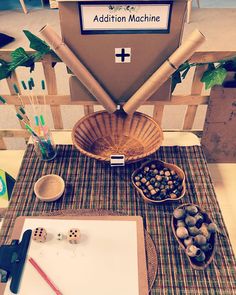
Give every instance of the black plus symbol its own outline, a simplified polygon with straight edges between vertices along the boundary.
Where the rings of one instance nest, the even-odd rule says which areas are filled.
[[[121,50],[121,53],[117,53],[116,56],[117,57],[121,57],[121,61],[124,62],[126,57],[129,57],[131,55],[129,53],[125,53],[125,49],[123,47]]]

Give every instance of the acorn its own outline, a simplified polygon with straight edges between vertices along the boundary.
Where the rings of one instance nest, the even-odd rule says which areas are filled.
[[[175,189],[174,191],[173,189],[173,193],[177,195],[178,198],[181,194],[181,192],[179,190]]]
[[[150,181],[151,186],[152,185],[155,184],[155,178],[151,178]]]
[[[177,195],[173,193],[171,193],[170,196],[171,199],[176,199],[177,197]]]
[[[160,192],[159,188],[155,188],[156,194],[159,194]]]
[[[186,212],[190,215],[196,215],[198,212],[198,208],[197,207],[193,205],[190,205],[185,207]]]
[[[172,192],[174,190],[174,186],[173,185],[169,185],[169,188]]]
[[[201,251],[207,252],[212,251],[213,248],[211,244],[210,243],[206,243],[208,244],[202,245],[200,248],[203,250]]]
[[[200,250],[200,253],[199,254],[195,256],[195,259],[199,262],[204,262],[206,257],[205,258],[205,253],[204,252]]]
[[[190,227],[195,225],[196,223],[196,219],[194,217],[187,215],[187,217],[185,218],[185,222],[189,227],[190,225]]]
[[[160,187],[160,183],[159,182],[155,182],[154,187],[159,188]]]
[[[153,188],[150,192],[151,195],[155,195],[156,193],[156,192]]]
[[[201,226],[204,221],[204,218],[202,214],[201,213],[197,213],[194,217],[196,220],[196,226],[199,227]]]
[[[141,181],[142,183],[146,183],[147,181],[147,179],[146,178],[142,178]]]
[[[186,250],[186,254],[191,257],[195,257],[200,255],[202,251],[197,247],[194,245],[191,245],[187,246]]]
[[[184,220],[177,220],[176,226],[178,227],[183,226],[181,227],[186,227]]]
[[[170,176],[171,175],[169,171],[165,171],[164,175],[165,173],[165,176]]]
[[[200,230],[195,226],[190,226],[192,227],[188,227],[189,234],[192,236],[195,236],[199,234],[200,232]]]
[[[176,229],[176,233],[177,237],[181,238],[179,239],[184,239],[188,238],[189,235],[187,229],[184,227],[179,227]]]
[[[155,176],[155,177],[157,181],[160,181],[158,182],[162,181],[162,176],[158,175]]]
[[[191,245],[193,245],[194,242],[193,237],[189,236],[191,237],[188,237],[188,238],[184,240],[184,245],[187,247]]]
[[[174,217],[177,219],[183,219],[185,216],[185,210],[184,209],[176,208],[173,213]]]
[[[138,181],[134,183],[137,185],[135,186],[140,187],[141,186],[141,182]]]
[[[144,168],[144,172],[147,172],[151,169],[147,166],[145,167]]]
[[[205,236],[201,234],[199,234],[194,237],[194,241],[197,245],[201,246],[206,244],[207,242],[207,240]]]
[[[148,174],[152,177],[156,176],[155,175],[153,171],[152,171]]]
[[[208,231],[211,233],[215,233],[217,230],[217,225],[216,224],[212,222],[212,224],[211,222],[208,226]]]
[[[151,185],[150,185],[147,187],[149,191],[153,190],[155,188]]]
[[[201,227],[199,229],[201,234],[205,236],[207,240],[209,240],[211,235],[208,229],[208,224],[204,223],[203,223]]]

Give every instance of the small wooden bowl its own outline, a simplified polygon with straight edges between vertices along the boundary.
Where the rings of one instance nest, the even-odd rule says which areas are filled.
[[[73,143],[78,150],[85,155],[98,160],[109,162],[111,155],[125,155],[125,163],[129,163],[137,161],[155,152],[161,145],[163,138],[163,133],[157,122],[152,118],[147,115],[137,112],[132,115],[128,116],[118,112],[111,114],[105,111],[100,111],[88,115],[79,120],[75,125],[72,131],[72,139]]]
[[[204,253],[208,255],[206,255],[206,259],[204,262],[200,262],[194,261],[194,259],[186,254],[192,268],[196,270],[204,270],[212,261],[214,257],[216,249],[217,241],[217,237],[216,233],[212,233],[209,241],[212,246],[212,251],[208,252],[210,253]],[[212,220],[205,211],[202,210],[198,205],[190,203],[186,203],[177,207],[176,209],[181,209],[187,206],[193,205],[197,207],[199,212],[204,216],[204,219],[208,224],[213,222]],[[185,253],[186,249],[186,248],[182,241],[177,237],[176,232],[176,228],[177,228],[176,224],[176,220],[172,214],[172,216],[171,225],[174,236],[180,246],[184,251]]]
[[[64,192],[65,186],[64,180],[59,176],[54,174],[50,174],[42,177],[38,179],[34,186],[34,191],[36,195],[36,197],[43,201],[48,202],[54,201],[60,198]]]
[[[147,161],[141,165],[141,167],[137,169],[133,172],[131,177],[132,183],[133,185],[145,201],[148,203],[158,204],[163,203],[170,201],[173,202],[173,201],[177,201],[184,197],[186,190],[185,175],[182,169],[177,166],[173,164],[158,160],[149,160],[151,161]],[[168,198],[161,200],[153,200],[147,197],[143,192],[135,183],[134,178],[142,171],[145,166],[149,166],[152,164],[156,164],[157,166],[157,168],[166,168],[164,167],[170,168],[170,169],[175,171],[177,174],[182,180],[182,184],[183,188],[181,194],[178,198],[174,199]]]

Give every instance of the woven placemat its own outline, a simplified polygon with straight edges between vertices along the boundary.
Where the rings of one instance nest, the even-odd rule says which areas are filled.
[[[88,209],[107,210],[124,212],[130,216],[142,216],[144,226],[155,244],[158,261],[158,273],[150,293],[154,295],[167,295],[172,294],[176,295],[193,294],[227,295],[236,294],[236,261],[233,253],[228,234],[213,187],[203,152],[200,146],[182,147],[175,146],[171,147],[162,147],[149,159],[159,159],[176,165],[185,171],[186,179],[186,194],[180,201],[169,204],[165,203],[160,206],[154,206],[143,201],[131,183],[132,172],[140,166],[142,162],[114,168],[101,162],[84,156],[75,147],[68,145],[57,145],[57,157],[51,162],[40,161],[35,154],[33,145],[28,145],[12,195],[8,210],[5,215],[0,234],[0,244],[10,242],[11,234],[17,216],[40,216],[46,213],[61,210]],[[194,203],[200,206],[217,224],[222,234],[218,240],[217,251],[214,261],[203,272],[192,269],[185,254],[179,251],[179,246],[174,237],[171,228],[171,217],[175,208],[182,203]],[[61,176],[66,182],[64,195],[58,201],[45,203],[36,198],[33,190],[35,182],[42,176],[48,174],[56,174]]]
[[[144,229],[145,246],[146,252],[147,265],[148,279],[149,292],[150,291],[154,283],[156,277],[157,271],[157,254],[154,243],[151,237],[148,232]],[[43,214],[45,216],[62,216],[60,215],[67,216],[123,216],[128,215],[122,212],[116,212],[109,210],[86,209],[85,209],[71,209],[67,210],[61,210]]]

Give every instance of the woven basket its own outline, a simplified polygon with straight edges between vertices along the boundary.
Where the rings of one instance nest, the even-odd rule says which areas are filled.
[[[125,162],[127,163],[139,160],[155,152],[161,145],[163,138],[163,134],[161,129],[155,120],[144,114],[136,112],[131,116],[125,116],[119,113],[111,114],[105,111],[100,111],[88,115],[79,120],[75,125],[72,132],[72,140],[75,146],[79,151],[87,156],[104,161],[110,161],[110,155],[125,155]]]

